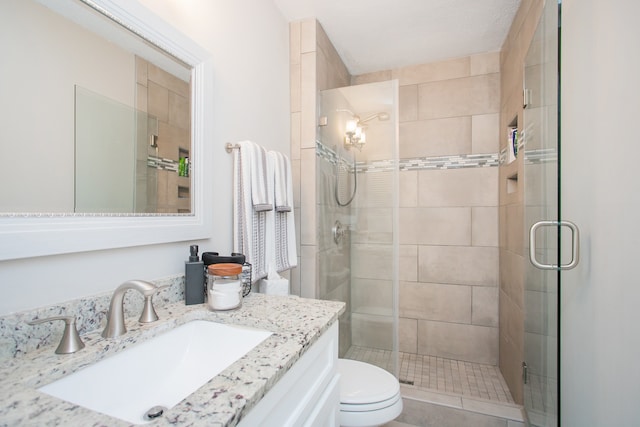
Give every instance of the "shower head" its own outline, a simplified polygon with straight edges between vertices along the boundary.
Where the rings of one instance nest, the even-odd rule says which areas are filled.
[[[377,118],[381,121],[389,120],[390,116],[387,112],[381,112],[370,115],[363,119],[359,118],[361,117],[348,109],[337,109],[336,112],[346,112],[350,114],[355,122],[359,124],[365,123],[372,120]]]
[[[390,116],[388,113],[384,112],[380,112],[369,116],[364,119],[360,119],[358,123],[365,123],[372,120],[377,118],[377,119],[381,121],[385,121],[389,120]]]

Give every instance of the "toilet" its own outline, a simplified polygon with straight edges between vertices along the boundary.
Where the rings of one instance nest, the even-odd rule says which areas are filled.
[[[345,427],[373,427],[382,425],[395,419],[402,411],[403,407],[399,382],[393,375],[381,368],[364,362],[346,359],[338,359],[338,371],[340,375],[340,426]]]

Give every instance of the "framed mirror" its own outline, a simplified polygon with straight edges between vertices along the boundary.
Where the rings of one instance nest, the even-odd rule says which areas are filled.
[[[2,3],[0,42],[10,58],[0,72],[3,97],[0,114],[3,124],[0,134],[0,148],[7,163],[0,173],[0,260],[102,249],[208,238],[211,234],[212,208],[203,203],[210,173],[203,165],[211,150],[205,143],[211,134],[209,123],[203,119],[211,116],[212,65],[210,55],[191,40],[138,3],[125,0],[10,0]]]

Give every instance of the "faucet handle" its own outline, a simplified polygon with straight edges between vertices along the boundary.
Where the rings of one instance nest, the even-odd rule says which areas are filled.
[[[148,294],[144,294],[144,305],[143,310],[139,319],[139,323],[151,323],[157,321],[159,318],[155,310],[152,302],[152,298],[159,289],[157,287],[154,291]]]
[[[73,316],[54,316],[41,319],[36,319],[26,322],[27,324],[32,325],[40,324],[46,322],[59,320],[63,320],[65,323],[65,327],[62,338],[55,352],[57,354],[72,354],[85,347],[85,345],[81,339],[77,330],[76,323],[76,318]]]

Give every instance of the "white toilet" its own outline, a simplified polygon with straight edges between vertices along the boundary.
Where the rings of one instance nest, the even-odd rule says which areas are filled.
[[[344,427],[373,427],[382,425],[395,419],[402,411],[403,407],[398,380],[391,374],[383,369],[367,363],[346,359],[338,359],[338,370],[340,374],[340,425]]]

